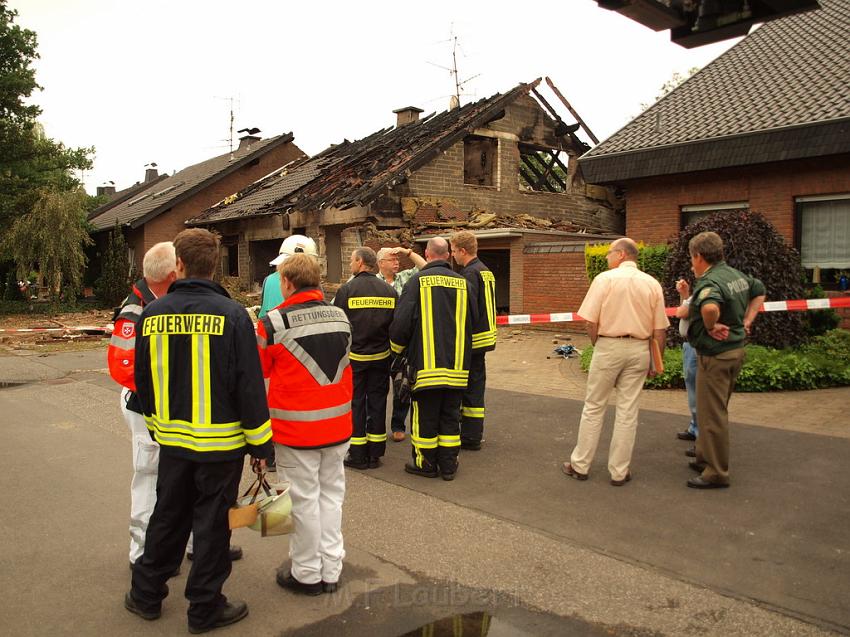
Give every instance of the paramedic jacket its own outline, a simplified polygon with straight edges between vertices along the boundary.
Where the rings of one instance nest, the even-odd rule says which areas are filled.
[[[394,288],[370,272],[364,271],[356,275],[339,289],[333,303],[345,312],[351,324],[352,339],[350,357],[352,363],[364,363],[389,359],[390,355],[389,330],[397,300],[397,296]]]
[[[485,264],[476,257],[469,262],[461,271],[461,275],[467,280],[470,302],[475,309],[472,330],[472,348],[475,353],[482,353],[494,350],[496,345],[495,277]]]
[[[471,320],[466,279],[453,271],[444,259],[430,262],[411,278],[404,288],[390,329],[391,349],[396,354],[405,356],[415,375],[410,384],[413,392],[435,388],[466,389],[470,364],[471,338]]]
[[[270,421],[253,325],[246,310],[230,298],[226,291],[213,281],[202,279],[181,279],[172,284],[167,295],[146,306],[141,315],[136,343],[135,374],[136,392],[150,433],[165,453],[195,461],[208,462],[240,459],[247,451],[256,458],[269,458],[272,452]]]
[[[135,392],[134,370],[136,329],[143,307],[158,297],[151,291],[144,277],[135,282],[130,293],[124,300],[113,317],[114,326],[107,353],[108,366],[111,377],[118,383],[132,392],[128,397],[127,408],[138,413],[142,413]]]
[[[272,419],[273,438],[276,443],[297,449],[317,449],[349,442],[353,431],[351,408],[353,385],[349,354],[351,342],[351,326],[343,310],[326,303],[321,289],[308,287],[297,290],[277,308],[271,310],[257,325],[256,346],[259,350],[264,376],[269,378],[268,402]]]

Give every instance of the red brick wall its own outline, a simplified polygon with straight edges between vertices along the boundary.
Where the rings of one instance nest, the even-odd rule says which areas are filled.
[[[545,254],[522,254],[523,269],[524,307],[520,313],[576,312],[580,305],[589,287],[586,274],[584,251],[567,253]],[[557,331],[585,332],[584,322],[544,324],[538,326]]]
[[[649,243],[663,243],[680,230],[680,207],[686,205],[744,201],[749,202],[750,210],[761,213],[774,225],[790,244],[794,245],[794,197],[850,192],[850,154],[812,160],[800,160],[735,169],[727,169],[645,179],[626,184],[626,236]]]
[[[172,240],[179,232],[186,228],[184,221],[195,216],[204,210],[303,154],[299,148],[290,142],[281,145],[262,156],[256,165],[243,167],[221,179],[148,222],[144,226],[144,238],[141,245],[136,245],[136,257],[139,263],[145,252],[155,243]]]

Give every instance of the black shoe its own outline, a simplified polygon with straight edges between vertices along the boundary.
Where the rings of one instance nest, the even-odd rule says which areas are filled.
[[[695,447],[690,447],[685,451],[685,455],[688,457],[696,457],[696,451]]]
[[[229,550],[229,554],[231,562],[240,560],[243,556],[243,552],[242,548],[236,545],[230,545]],[[193,552],[187,552],[186,557],[191,562],[194,558]],[[179,574],[179,568],[177,572]]]
[[[149,611],[145,611],[137,605],[130,592],[126,592],[124,600],[124,605],[125,609],[134,614],[135,614],[144,619],[150,621],[158,619],[161,615],[161,610]]]
[[[415,465],[411,463],[406,463],[404,468],[407,473],[429,478],[437,478],[439,474],[436,469],[420,468]]]
[[[698,489],[713,489],[728,488],[730,485],[726,483],[711,482],[702,478],[702,476],[699,476],[688,479],[687,484],[688,487]]]
[[[440,474],[443,480],[448,481],[452,481],[454,480],[456,475],[456,471],[441,471]]]
[[[700,463],[693,461],[688,463],[688,466],[693,470],[701,474],[707,466],[705,463]]]
[[[468,450],[481,450],[482,446],[481,442],[471,441],[466,441],[462,440],[460,445],[461,449]]]
[[[690,441],[696,441],[696,436],[686,429],[685,431],[679,432],[676,435],[679,440]]]
[[[357,459],[353,459],[349,454],[343,460],[344,466],[360,470],[365,470],[369,468],[369,461],[365,458],[361,460]]]
[[[322,581],[321,584],[322,588],[322,592],[328,594],[335,593],[338,589],[339,585],[338,582],[328,582]]]
[[[282,587],[296,593],[311,596],[316,596],[322,594],[323,590],[323,583],[319,582],[311,584],[302,583],[292,576],[291,571],[281,571],[277,573],[276,578],[277,584]]]
[[[248,605],[243,601],[226,602],[218,613],[217,619],[207,626],[201,627],[195,627],[189,624],[188,629],[190,633],[195,634],[203,633],[235,623],[245,618],[248,614]]]
[[[382,463],[380,458],[376,457],[370,457],[368,460],[368,468],[370,469],[374,469],[380,467]]]

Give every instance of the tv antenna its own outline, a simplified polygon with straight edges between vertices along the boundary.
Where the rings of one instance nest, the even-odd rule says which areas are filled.
[[[453,25],[449,40],[452,44],[452,64],[451,68],[429,62],[428,63],[444,70],[448,71],[453,80],[454,88],[453,96],[457,106],[460,106],[460,99],[463,88],[467,83],[481,75],[480,73],[474,75],[465,79],[461,80],[460,77],[457,64],[457,52],[460,47],[457,36],[453,33]]]
[[[235,117],[234,104],[238,104],[238,99],[231,96],[225,97],[219,96],[215,96],[215,99],[225,100],[229,102],[229,134],[228,138],[221,140],[228,143],[229,147],[229,152],[233,154],[234,132],[234,125]]]

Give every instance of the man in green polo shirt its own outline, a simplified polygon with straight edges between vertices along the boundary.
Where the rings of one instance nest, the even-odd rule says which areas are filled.
[[[752,324],[765,298],[765,289],[762,282],[727,265],[724,260],[722,239],[715,232],[703,232],[690,239],[689,250],[693,271],[697,277],[690,306],[688,341],[697,351],[697,416],[700,427],[700,434],[697,439],[695,461],[689,465],[701,475],[688,480],[687,487],[701,489],[729,487],[729,452],[728,403],[745,357],[744,347]]]

